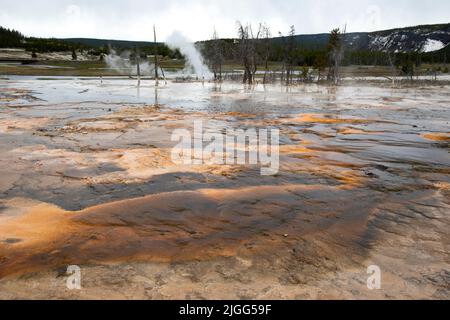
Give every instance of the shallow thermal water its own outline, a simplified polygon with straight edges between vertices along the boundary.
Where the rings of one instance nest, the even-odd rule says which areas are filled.
[[[286,297],[295,297],[312,288],[334,288],[336,296],[359,297],[370,294],[362,290],[367,264],[378,264],[390,280],[381,297],[448,297],[449,271],[448,236],[450,165],[450,86],[392,88],[365,83],[335,87],[308,85],[287,88],[276,85],[251,87],[236,83],[168,83],[156,88],[150,80],[137,87],[135,80],[116,78],[58,78],[10,77],[0,82],[0,260],[0,278],[32,272],[47,272],[68,264],[97,265],[114,262],[120,265],[140,262],[181,263],[185,268],[195,261],[215,263],[221,259],[246,259],[238,278],[245,275],[251,278],[248,291],[257,292],[257,282],[283,291]],[[202,120],[207,129],[244,128],[280,128],[280,170],[277,175],[263,177],[256,166],[174,165],[169,155],[174,144],[170,139],[173,129],[191,129],[195,120]],[[227,284],[220,272],[195,281],[201,287],[214,279],[216,288]],[[164,285],[154,286],[153,297],[172,283],[167,280]],[[338,281],[328,279],[330,275],[343,277]],[[14,296],[11,288],[4,284],[4,290]]]

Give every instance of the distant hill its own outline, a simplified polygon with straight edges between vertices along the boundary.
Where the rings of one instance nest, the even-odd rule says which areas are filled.
[[[350,50],[369,51],[385,51],[405,53],[412,52],[418,52],[423,53],[444,50],[450,42],[450,23],[445,24],[425,25],[372,32],[365,32],[347,33],[344,38],[346,48]],[[110,40],[106,39],[82,38],[52,39],[46,39],[28,38],[23,36],[17,31],[5,29],[0,27],[0,47],[8,47],[23,46],[23,44],[32,42],[31,46],[36,46],[35,43],[40,41],[43,46],[47,45],[50,40],[53,47],[57,44],[62,47],[66,45],[75,46],[83,46],[89,48],[100,48],[110,47],[127,49],[138,48],[150,48],[154,46],[154,42],[146,41]],[[329,37],[327,33],[318,34],[300,35],[295,36],[296,42],[303,48],[307,50],[320,50],[326,47]],[[276,37],[271,40],[275,43],[282,41],[281,37]],[[162,42],[157,45],[162,46]],[[203,43],[206,41],[202,41],[198,43]]]
[[[440,50],[446,47],[450,42],[450,23],[446,24],[426,25],[371,32],[367,32],[347,33],[344,38],[347,49],[353,50],[376,51],[407,52],[431,52]],[[298,35],[295,37],[298,44],[306,49],[321,49],[326,47],[329,38],[329,34],[314,34],[312,35]],[[274,38],[275,43],[283,38]]]
[[[409,52],[431,52],[440,50],[446,47],[450,42],[450,24],[440,24],[436,25],[427,25],[412,27],[388,30],[369,33],[351,33],[346,36],[346,42],[351,48],[356,50],[367,49],[373,51]]]
[[[155,44],[152,42],[137,41],[117,40],[98,39],[90,38],[67,38],[65,39],[60,39],[60,40],[75,44],[81,44],[90,47],[94,48],[107,47],[109,46],[119,48],[135,48],[135,47],[139,48],[150,47]],[[160,45],[163,43],[158,43],[156,44]]]
[[[446,47],[450,42],[450,23],[445,24],[425,25],[372,32],[363,32],[347,33],[344,38],[347,49],[354,50],[381,51],[402,52],[431,52],[440,50]],[[60,39],[75,44],[81,44],[93,48],[112,46],[110,47],[129,48],[133,48],[152,47],[154,42],[115,40],[81,38]],[[306,49],[322,49],[326,47],[329,37],[329,33],[321,33],[323,34],[295,35],[296,42],[302,47]],[[272,39],[276,43],[283,40],[279,36]]]

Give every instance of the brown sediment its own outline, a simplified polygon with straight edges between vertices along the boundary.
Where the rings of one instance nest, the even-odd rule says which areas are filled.
[[[6,103],[15,101],[21,99],[23,99],[29,101],[33,101],[40,100],[40,99],[32,95],[31,96],[31,91],[27,90],[12,88],[0,88],[0,102],[6,102]]]
[[[344,168],[351,167],[351,165],[341,163],[337,163],[331,164],[324,163],[321,165],[317,166],[317,169],[312,171],[314,174],[329,178],[334,179],[340,183],[339,187],[345,189],[354,189],[352,188],[363,186],[368,178],[362,176],[361,172],[356,170],[346,169]]]
[[[326,148],[316,147],[309,141],[305,140],[297,145],[282,145],[279,149],[281,155],[304,160],[304,162],[297,163],[288,161],[281,161],[282,170],[286,170],[292,172],[302,172],[325,178],[332,179],[339,183],[341,188],[352,188],[365,185],[367,178],[362,171],[366,166],[361,163],[345,161],[347,159],[339,159],[338,154],[345,154],[346,150],[343,150],[337,147],[330,147]],[[327,157],[327,153],[337,154],[331,157]]]
[[[435,141],[450,141],[450,132],[446,133],[433,133],[421,134],[422,137],[428,140]]]
[[[0,97],[0,101],[5,102],[10,102],[15,100],[18,98],[10,97]]]
[[[235,117],[246,118],[253,118],[257,116],[255,114],[251,114],[238,112],[229,112],[227,113],[226,114],[226,115]]]
[[[403,100],[403,98],[397,97],[383,97],[382,100],[388,102],[402,102]]]
[[[5,93],[10,94],[20,95],[29,94],[30,92],[29,90],[16,88],[0,88],[0,93],[5,94]]]
[[[313,165],[303,164],[292,165],[292,164],[282,166],[282,169],[291,172],[308,174],[320,178],[324,178],[337,184],[337,187],[343,189],[351,190],[355,188],[360,187],[366,184],[368,178],[360,170],[344,169],[348,166],[344,163],[335,163],[319,162]],[[302,156],[301,158],[306,160],[317,160],[312,156]]]
[[[77,179],[86,184],[91,185],[119,183],[133,183],[141,181],[147,181],[148,179],[158,175],[181,172],[188,173],[209,173],[222,176],[229,176],[240,170],[240,166],[213,165],[215,164],[201,165],[178,165],[172,162],[170,148],[158,148],[155,146],[144,146],[136,148],[117,148],[106,150],[91,150],[89,149],[84,152],[69,151],[64,149],[50,149],[42,145],[33,146],[14,149],[12,152],[19,155],[21,159],[31,161],[35,163],[39,171],[56,176],[57,175],[67,178]],[[115,165],[115,171],[98,174],[96,170],[102,164]]]
[[[180,120],[181,114],[175,110],[166,110],[162,111],[159,107],[153,106],[145,106],[141,107],[127,107],[111,113],[96,118],[80,119],[75,120],[68,123],[63,127],[58,130],[58,133],[69,133],[86,132],[90,133],[101,132],[109,132],[120,131],[124,132],[142,124],[149,123],[160,123],[164,125],[175,125],[177,120]],[[164,123],[167,121],[173,121],[173,123]]]
[[[11,116],[6,119],[0,119],[0,133],[6,133],[16,131],[27,131],[46,126],[50,121],[50,119],[45,117],[37,118],[33,118],[17,117]]]
[[[291,121],[307,123],[311,123],[332,124],[366,124],[376,122],[378,121],[376,120],[344,118],[338,118],[334,115],[312,114],[303,114],[298,117],[291,119],[286,120]]]
[[[126,130],[132,127],[132,124],[128,122],[119,122],[119,120],[106,120],[95,119],[91,120],[77,121],[77,123],[70,123],[65,126],[59,130],[62,133],[66,133],[87,132],[91,133],[100,132],[109,132],[107,131],[114,132],[119,131]]]
[[[307,129],[302,129],[301,132],[307,134],[313,134],[321,138],[325,139],[330,138],[332,138],[336,135],[333,133],[329,133],[321,132],[317,130]]]
[[[345,128],[338,128],[336,129],[337,133],[345,135],[357,135],[372,134],[376,134],[381,133],[383,132],[375,131],[365,130],[357,128],[347,127],[343,127]]]
[[[446,182],[436,182],[435,184],[434,182],[434,187],[441,190],[450,191],[450,183]]]
[[[160,194],[96,206],[77,212],[69,212],[47,204],[40,204],[17,216],[2,218],[0,226],[0,277],[44,270],[62,265],[125,261],[157,261],[162,262],[204,260],[235,255],[245,241],[252,241],[260,244],[259,248],[267,252],[287,241],[281,236],[289,232],[291,239],[316,232],[324,232],[336,223],[358,224],[360,228],[354,228],[348,238],[353,239],[362,232],[374,202],[365,203],[363,212],[360,205],[352,202],[347,191],[335,187],[289,185],[274,187],[255,187],[239,189],[210,189]],[[330,211],[329,205],[333,198],[340,203]],[[7,243],[6,239],[18,239],[13,243]],[[347,237],[345,231],[340,237]],[[265,234],[271,234],[268,240]]]
[[[313,153],[314,151],[305,146],[305,143],[302,143],[302,145],[283,145],[279,147],[279,150],[281,154],[289,154],[308,153]]]

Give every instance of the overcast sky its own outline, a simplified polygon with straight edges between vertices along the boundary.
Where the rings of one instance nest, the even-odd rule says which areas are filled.
[[[192,40],[201,40],[210,38],[215,27],[221,37],[235,37],[236,20],[253,23],[266,22],[271,28],[273,35],[288,31],[290,25],[295,25],[297,33],[324,33],[335,27],[341,27],[347,24],[347,32],[370,31],[421,24],[446,23],[450,22],[450,0],[444,0],[269,0],[116,0],[46,0],[34,1],[12,0],[0,0],[0,25],[16,29],[29,36],[52,37],[80,37],[137,40],[152,40],[152,25],[157,24],[159,38],[163,40],[175,30],[181,31]]]

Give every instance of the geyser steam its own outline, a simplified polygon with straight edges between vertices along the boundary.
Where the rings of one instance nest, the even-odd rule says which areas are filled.
[[[182,55],[186,58],[186,69],[191,69],[197,76],[206,80],[209,80],[213,78],[213,74],[205,64],[202,56],[198,50],[195,47],[194,43],[188,39],[179,31],[175,31],[167,38],[166,44],[172,49],[178,49]]]
[[[105,61],[109,67],[115,70],[120,73],[126,72],[132,75],[137,75],[137,64],[130,58],[131,54],[128,50],[119,55],[111,48],[110,54],[105,57]],[[144,59],[140,59],[140,73],[145,76],[149,76],[154,74],[154,65],[150,63]]]

